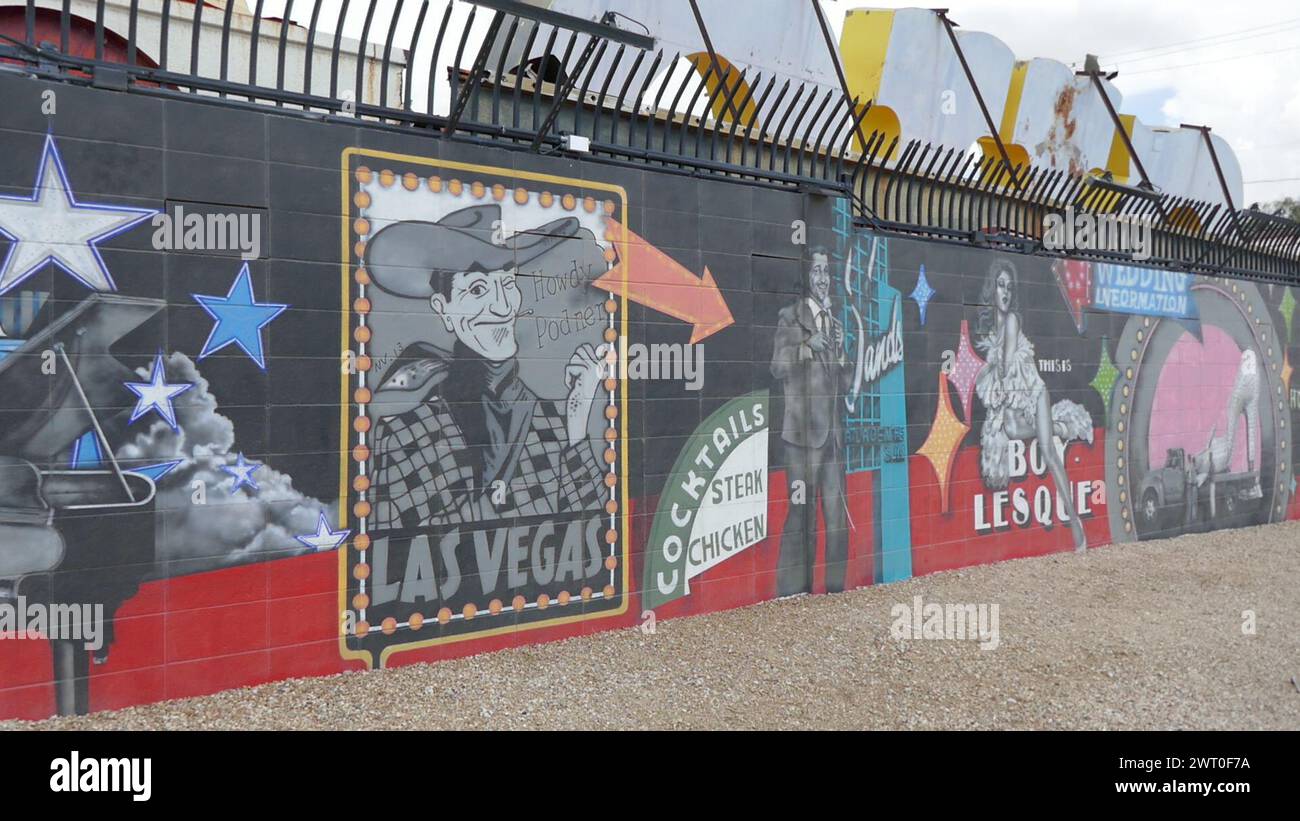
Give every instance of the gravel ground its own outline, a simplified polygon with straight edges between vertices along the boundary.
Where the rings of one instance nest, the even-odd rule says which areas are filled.
[[[1300,729],[1300,522],[1014,561],[966,569],[836,595],[792,598],[705,616],[661,622],[652,636],[630,629],[439,663],[289,681],[82,717],[0,723],[0,728],[83,729],[590,729],[855,728]],[[975,641],[893,639],[891,609],[920,595],[926,603],[997,603],[1001,646],[983,651]],[[1243,635],[1243,610],[1257,614],[1256,635]]]

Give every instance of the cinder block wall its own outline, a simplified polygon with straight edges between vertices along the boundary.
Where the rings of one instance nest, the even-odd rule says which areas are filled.
[[[786,594],[845,589],[1002,559],[1295,518],[1294,289],[1136,268],[1068,262],[878,236],[852,226],[847,203],[834,198],[439,140],[434,137],[4,77],[0,146],[0,598],[0,716],[34,718],[188,696],[280,678],[439,659],[738,606]],[[43,113],[43,91],[55,91],[56,113]]]

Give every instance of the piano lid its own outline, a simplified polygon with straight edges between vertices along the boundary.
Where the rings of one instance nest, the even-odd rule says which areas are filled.
[[[0,454],[40,461],[51,459],[70,447],[72,443],[92,426],[91,418],[63,361],[58,359],[53,376],[42,372],[45,351],[63,349],[92,408],[120,408],[129,398],[121,384],[137,376],[110,353],[110,347],[163,309],[165,301],[96,292],[83,300],[0,360],[0,409],[7,410],[0,422]],[[35,408],[24,416],[14,410]],[[45,402],[32,400],[45,395]]]

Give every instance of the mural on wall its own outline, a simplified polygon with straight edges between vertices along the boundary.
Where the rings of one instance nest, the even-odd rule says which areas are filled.
[[[266,344],[270,324],[291,307],[264,299],[265,281],[233,256],[194,257],[189,281],[198,291],[163,300],[159,267],[141,262],[138,250],[164,223],[161,209],[111,204],[77,196],[75,183],[95,174],[94,164],[66,165],[57,138],[46,134],[34,153],[32,195],[0,195],[0,238],[7,242],[0,278],[0,600],[14,608],[103,606],[103,624],[89,641],[70,639],[44,628],[29,635],[51,636],[55,678],[68,685],[56,695],[60,712],[87,711],[89,660],[104,666],[116,641],[116,612],[150,580],[208,571],[333,547],[313,538],[332,529],[337,519],[328,489],[276,468],[268,442],[286,433],[281,417],[268,424],[265,405],[253,414],[244,406],[249,382],[275,368]],[[312,373],[326,397],[337,383],[333,367]]]
[[[928,348],[924,362],[913,362],[908,370],[909,422],[920,433],[910,479],[918,572],[1105,543],[1093,522],[1104,500],[1097,421],[1103,414],[1099,396],[1088,385],[1100,341],[1079,337],[1048,260],[897,241],[891,244],[905,290],[911,279],[928,298],[926,319],[907,326],[923,332]]]
[[[980,469],[987,488],[1000,491],[1008,486],[1012,471],[1012,443],[1038,449],[1058,489],[1057,494],[1077,550],[1086,549],[1087,540],[1070,493],[1060,490],[1071,487],[1063,463],[1064,447],[1074,440],[1093,442],[1092,418],[1082,406],[1066,398],[1054,403],[1038,370],[1034,347],[1021,330],[1022,326],[1016,268],[1009,259],[996,259],[990,268],[981,293],[982,306],[976,348],[985,354],[985,363],[975,380],[975,391],[987,411],[980,432]]]
[[[344,156],[345,187],[353,210],[344,225],[352,300],[349,332],[357,356],[351,404],[352,452],[343,454],[353,496],[354,547],[340,563],[352,622],[343,637],[345,655],[380,663],[400,650],[503,631],[621,614],[627,609],[626,464],[618,449],[627,420],[617,378],[618,337],[627,314],[616,295],[593,286],[619,260],[626,196],[616,187],[501,169],[350,150]]]
[[[1286,331],[1278,332],[1274,317],[1286,319],[1266,302],[1260,286],[1253,283],[1188,276],[1187,290],[1197,321],[1190,323],[1156,315],[1130,318],[1118,335],[1106,464],[1108,482],[1121,491],[1111,514],[1111,532],[1117,541],[1285,520],[1295,493],[1288,401],[1290,373]]]
[[[1290,426],[1293,431],[1300,422],[1300,388],[1293,385],[1294,364],[1300,357],[1300,334],[1294,320],[1296,301],[1293,287],[1277,285],[1267,285],[1268,302],[1279,305],[1274,315],[1277,325],[1280,329],[1285,350],[1282,367],[1278,375],[1284,389],[1284,396],[1290,409]],[[1300,518],[1300,496],[1297,492],[1296,476],[1300,476],[1300,467],[1292,457],[1291,493],[1290,497],[1293,508],[1288,518]],[[1296,447],[1293,443],[1290,453],[1294,455]],[[1283,442],[1282,453],[1288,453]]]
[[[888,242],[854,228],[846,201],[836,201],[810,230],[817,239],[796,248],[799,258],[786,268],[793,280],[780,283],[784,296],[767,323],[767,335],[754,343],[772,354],[755,381],[770,377],[766,389],[725,402],[700,424],[681,450],[668,477],[650,529],[644,569],[643,607],[653,610],[694,593],[691,580],[703,576],[712,601],[735,602],[818,591],[832,591],[911,576],[911,541],[908,506],[906,406],[903,387],[902,295],[889,285]],[[757,573],[765,580],[757,591],[749,578]]]
[[[646,557],[642,606],[650,611],[691,593],[690,580],[756,545],[768,536],[769,420],[771,411],[768,392],[761,391],[728,402],[700,425],[681,452],[670,475],[651,527]]]
[[[265,255],[201,247],[217,203],[112,193],[131,172],[95,162],[92,142],[17,131],[8,154],[23,188],[0,196],[0,635],[11,604],[102,604],[106,635],[93,650],[65,640],[0,641],[0,715],[36,716],[149,701],[282,677],[430,659],[632,624],[648,609],[670,618],[799,593],[840,590],[994,560],[1300,517],[1291,431],[1300,420],[1294,288],[1121,265],[1050,259],[880,235],[855,223],[847,201],[569,162],[565,176],[349,147],[354,131],[323,140],[317,168],[279,163],[271,177],[283,180]],[[304,203],[302,179],[328,179],[330,204]],[[590,176],[622,180],[660,205],[653,208]],[[808,243],[786,246],[784,233],[794,218],[807,221]],[[703,214],[725,210],[749,197],[749,216]]]
[[[847,414],[844,458],[849,474],[869,474],[872,481],[869,543],[872,553],[871,581],[890,582],[912,577],[907,421],[904,336],[904,296],[889,283],[889,240],[854,228],[848,201],[841,199],[835,205],[836,268],[842,258],[843,321],[847,356],[852,368],[851,386],[844,401]],[[931,294],[922,276],[912,294],[922,319]],[[850,522],[850,534],[858,532],[855,523]]]
[[[926,521],[922,567],[933,569],[1059,549],[1075,547],[1286,519],[1296,494],[1287,434],[1290,367],[1285,341],[1290,288],[1271,289],[1272,305],[1256,284],[1129,266],[984,253],[891,240],[895,263],[918,282],[939,282],[926,328],[938,377],[908,374],[913,426],[930,420],[925,441],[915,452],[929,471],[914,465],[911,503]]]
[[[847,566],[849,531],[845,485],[844,400],[853,381],[854,365],[846,357],[844,325],[835,314],[831,298],[831,253],[819,246],[810,249],[804,292],[779,312],[770,371],[781,387],[784,413],[780,445],[789,488],[789,510],[782,529],[776,589],[780,596],[812,591],[819,532],[825,535],[825,583],[828,593],[843,590]]]

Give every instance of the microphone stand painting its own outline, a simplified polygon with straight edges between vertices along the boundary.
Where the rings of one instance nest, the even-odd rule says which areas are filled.
[[[984,483],[992,490],[1006,489],[1010,478],[1010,442],[1022,441],[1028,449],[1035,442],[1052,476],[1078,552],[1087,549],[1087,540],[1075,506],[1061,454],[1070,441],[1094,442],[1091,414],[1080,405],[1066,398],[1053,403],[1036,365],[1034,345],[1023,334],[1017,290],[1018,286],[1016,268],[1008,259],[998,259],[991,266],[981,294],[978,347],[987,360],[976,380],[975,390],[987,411],[980,438],[981,451],[980,468]],[[1053,439],[1058,437],[1063,445],[1058,452]]]

